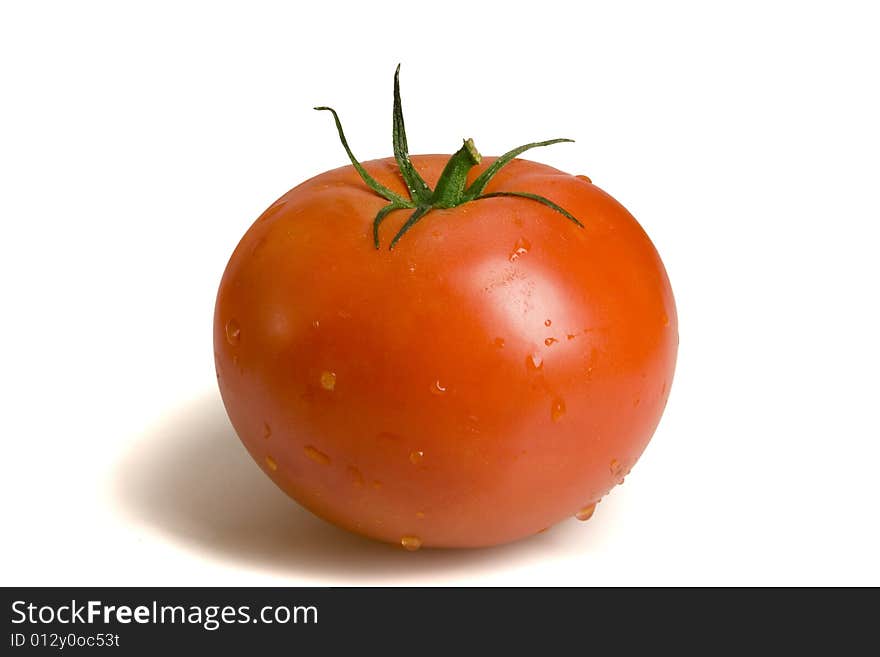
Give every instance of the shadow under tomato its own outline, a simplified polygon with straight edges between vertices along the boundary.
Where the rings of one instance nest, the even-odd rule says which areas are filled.
[[[120,465],[116,481],[116,497],[128,513],[140,521],[193,548],[219,554],[227,558],[290,576],[324,578],[329,575],[357,580],[390,576],[397,580],[413,577],[427,578],[431,573],[448,569],[469,569],[482,562],[528,559],[530,555],[551,554],[559,527],[507,546],[468,550],[424,549],[415,553],[354,535],[317,518],[280,491],[253,462],[233,431],[217,393],[192,401],[161,420],[157,426],[142,437]],[[579,551],[586,547],[582,539],[577,541]]]

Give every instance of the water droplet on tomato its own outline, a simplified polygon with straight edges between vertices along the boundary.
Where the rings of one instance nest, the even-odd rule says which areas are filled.
[[[268,468],[273,471],[276,471],[278,467],[277,463],[272,456],[267,455],[265,458],[265,462]]]
[[[499,337],[495,339],[493,343],[497,348],[503,348],[505,345],[505,340]]]
[[[567,334],[567,340],[573,340],[576,336],[576,334]]]
[[[561,398],[557,398],[553,400],[551,408],[551,417],[554,422],[559,421],[566,411],[565,401]]]
[[[640,398],[636,398],[633,403],[633,407],[635,408],[639,406],[641,401]]]
[[[431,391],[436,394],[442,394],[447,392],[448,387],[442,384],[440,380],[436,380],[432,386]]]
[[[312,460],[317,463],[323,465],[328,465],[331,461],[330,457],[313,446],[307,444],[304,448],[305,454]]]
[[[595,510],[596,504],[594,503],[584,507],[578,511],[575,515],[576,518],[581,521],[586,521],[590,519],[593,515]]]
[[[416,536],[409,535],[401,537],[400,541],[401,546],[409,551],[416,551],[421,547],[422,543],[421,539]]]
[[[546,338],[544,342],[546,346],[550,346],[559,341],[555,338],[551,337],[547,338]]]
[[[268,439],[272,434],[272,432],[271,428],[269,424],[264,422],[264,431],[263,435],[264,439]]]
[[[315,329],[319,329],[320,327],[320,321],[318,320],[313,320],[311,323],[312,327]]]
[[[584,175],[577,175],[576,178],[583,180],[589,183],[592,183],[592,181],[588,176]]]
[[[529,252],[531,245],[525,238],[519,238],[514,245],[514,249],[509,258],[512,263]]]
[[[412,451],[409,456],[410,461],[413,465],[417,465],[421,464],[424,458],[424,452],[420,450],[416,451]]]
[[[663,325],[664,327],[668,327],[670,323],[670,320],[667,314],[664,313],[663,318]]]
[[[534,370],[538,370],[542,369],[543,365],[543,359],[541,355],[536,353],[532,353],[534,354],[529,354],[526,358],[526,363],[527,369]]]
[[[546,319],[544,323],[544,324],[546,327],[550,327],[552,325],[552,321],[550,319]]]
[[[238,345],[240,341],[240,327],[236,320],[230,319],[226,324],[225,330],[228,343],[234,346]]]
[[[328,391],[333,391],[335,388],[337,375],[335,373],[327,371],[323,371],[320,376],[320,381],[321,387]]]

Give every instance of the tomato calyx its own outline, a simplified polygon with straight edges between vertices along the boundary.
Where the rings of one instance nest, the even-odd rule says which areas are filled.
[[[390,242],[389,249],[393,249],[403,236],[433,209],[438,208],[449,209],[465,203],[489,198],[512,197],[527,199],[540,203],[561,214],[582,229],[584,225],[569,212],[546,197],[528,192],[504,191],[484,193],[486,186],[499,171],[522,153],[533,148],[575,140],[560,138],[526,144],[511,150],[499,157],[467,187],[466,182],[468,171],[482,161],[472,139],[465,139],[462,147],[450,157],[433,191],[410,162],[400,94],[399,77],[400,65],[397,65],[394,77],[393,127],[392,136],[394,153],[401,176],[409,192],[409,200],[386,187],[373,178],[354,156],[349,146],[337,113],[334,109],[326,106],[317,106],[315,110],[331,112],[343,147],[356,171],[367,186],[390,203],[380,209],[373,221],[373,238],[376,249],[380,248],[379,229],[384,219],[393,211],[401,209],[413,209],[412,213]]]

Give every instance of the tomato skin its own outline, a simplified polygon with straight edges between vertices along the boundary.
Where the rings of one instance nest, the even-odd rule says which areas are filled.
[[[533,534],[597,501],[619,483],[647,446],[663,411],[673,375],[678,342],[677,320],[672,292],[662,262],[643,229],[618,202],[590,182],[529,160],[514,160],[491,181],[486,192],[512,190],[545,195],[583,221],[582,229],[547,207],[527,199],[490,198],[430,213],[390,251],[386,246],[408,215],[406,209],[391,213],[381,228],[382,249],[372,245],[372,220],[386,202],[367,188],[350,165],[326,172],[287,192],[253,224],[234,251],[221,282],[215,311],[214,342],[220,390],[234,428],[255,460],[285,492],[321,517],[348,529],[392,544],[413,536],[424,546],[469,547],[499,544]],[[382,184],[405,195],[393,157],[363,164]],[[429,184],[434,185],[449,156],[413,156],[411,160]],[[494,160],[486,157],[470,174],[471,180]]]

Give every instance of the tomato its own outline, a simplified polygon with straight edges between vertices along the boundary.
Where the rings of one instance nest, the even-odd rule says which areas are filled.
[[[660,258],[644,230],[620,203],[586,179],[526,159],[512,159],[489,180],[483,195],[511,191],[551,198],[555,208],[526,196],[490,196],[448,207],[434,206],[389,249],[389,243],[414,213],[412,206],[389,211],[379,226],[377,250],[372,228],[378,212],[390,204],[366,184],[354,165],[325,172],[288,191],[258,218],[235,249],[221,281],[215,309],[214,341],[220,390],[232,424],[253,458],[282,490],[316,514],[351,531],[413,549],[422,546],[465,547],[494,545],[534,534],[569,516],[588,518],[597,502],[625,477],[647,445],[661,417],[670,388],[678,344],[677,320],[671,287]],[[412,189],[397,158],[363,162],[363,170],[380,186],[406,200]],[[451,156],[407,156],[396,134],[395,144],[429,189],[437,185]],[[484,157],[478,165],[461,169],[456,189],[467,187],[498,160]]]

